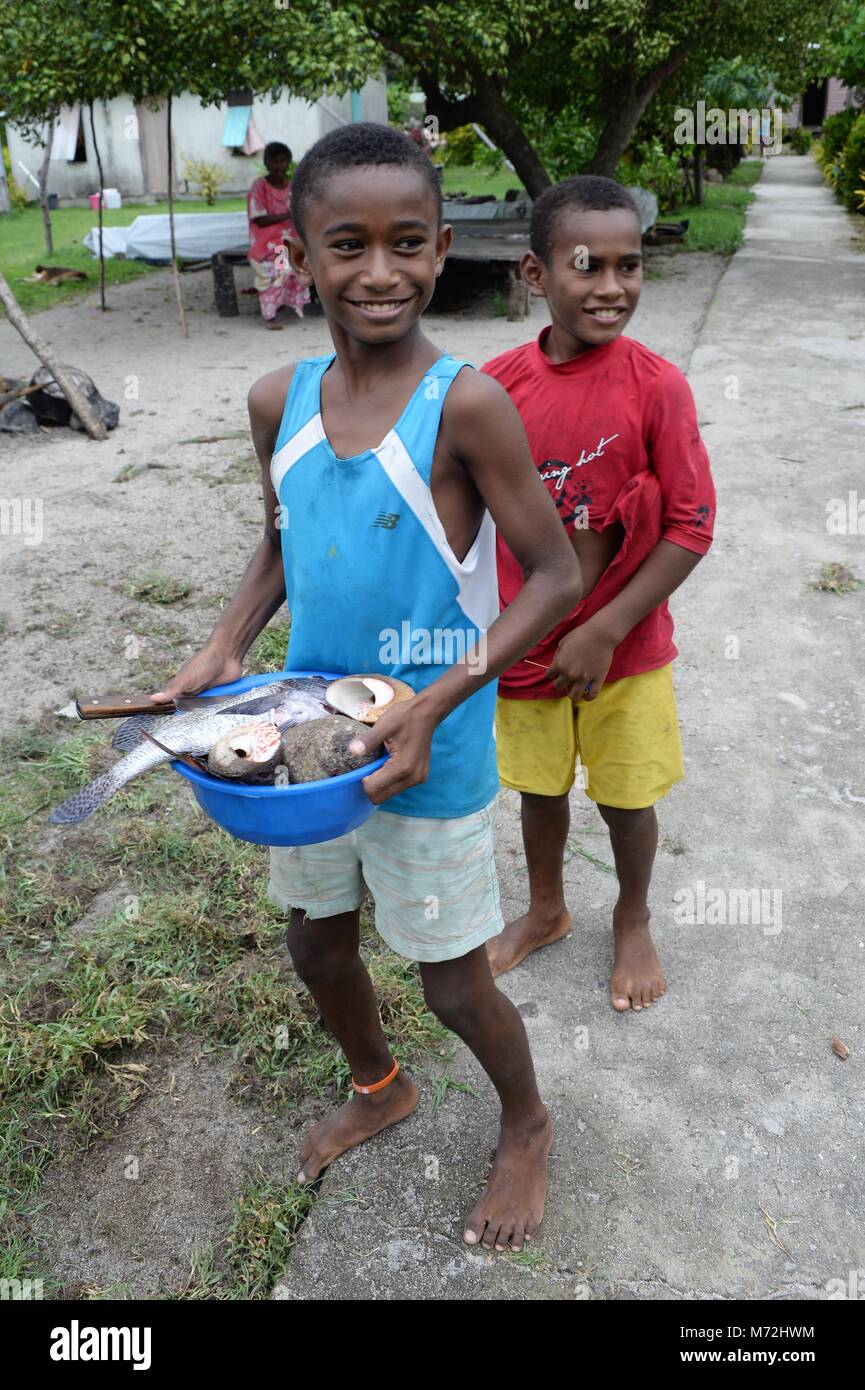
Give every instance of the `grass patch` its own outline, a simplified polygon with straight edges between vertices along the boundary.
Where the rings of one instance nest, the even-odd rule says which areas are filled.
[[[284,1270],[291,1246],[302,1224],[315,1202],[314,1188],[275,1184],[262,1174],[255,1182],[247,1187],[239,1199],[233,1226],[228,1242],[228,1260],[233,1278],[230,1287],[220,1296],[241,1299],[260,1299],[267,1296],[276,1279]]]
[[[250,669],[259,672],[281,671],[285,669],[285,661],[290,633],[290,620],[278,616],[272,620],[255,641],[250,649],[247,659]]]
[[[841,595],[859,591],[863,586],[863,582],[844,564],[837,562],[830,562],[822,566],[818,578],[808,586],[814,591],[831,593]]]
[[[83,244],[84,237],[98,222],[98,215],[89,208],[67,207],[51,213],[55,252],[49,256],[46,249],[40,208],[34,204],[25,209],[12,212],[0,218],[0,263],[22,309],[27,313],[37,312],[99,289],[99,262]],[[110,288],[140,277],[159,267],[152,267],[143,262],[113,258],[105,262],[107,301],[110,307]],[[84,270],[90,278],[84,282],[70,282],[56,288],[28,280],[37,264]],[[167,201],[149,205],[131,205],[120,209],[103,211],[103,223],[105,227],[128,226],[140,215],[168,213]],[[177,213],[245,210],[245,198],[236,197],[219,200],[216,207],[208,207],[204,201],[185,201],[176,205]],[[6,313],[0,305],[0,318]]]
[[[503,200],[508,189],[518,188],[523,192],[521,181],[516,173],[506,168],[491,172],[471,166],[445,165],[444,170],[442,189],[445,198],[460,191],[469,196],[484,195],[492,195],[498,200]]]
[[[145,574],[136,580],[130,582],[125,588],[125,593],[130,597],[142,601],[164,606],[175,604],[189,595],[192,586],[184,581],[180,581],[162,573],[153,571]]]
[[[266,902],[266,860],[263,850],[230,838],[199,812],[186,788],[168,768],[150,772],[113,798],[88,823],[59,832],[45,826],[46,812],[117,759],[108,746],[113,728],[83,726],[70,734],[64,721],[48,715],[38,726],[20,729],[0,747],[0,930],[4,979],[0,1007],[0,1267],[5,1277],[46,1278],[39,1243],[38,1189],[47,1166],[117,1132],[118,1122],[146,1091],[145,1075],[154,1055],[185,1040],[230,1056],[234,1065],[229,1090],[236,1099],[292,1109],[311,1092],[330,1102],[350,1095],[349,1069],[305,988],[285,962],[283,919]],[[238,1197],[232,1233],[223,1248],[198,1253],[183,1286],[162,1291],[167,1298],[263,1298],[315,1197],[315,1189],[274,1182],[261,1173]],[[404,1065],[421,1066],[450,1052],[451,1037],[426,1009],[417,968],[388,952],[365,917],[362,950],[377,991],[385,1031]],[[74,927],[98,894],[120,888],[115,909],[82,935]],[[276,667],[282,667],[287,627],[277,622],[268,632],[279,645]],[[90,1299],[112,1295],[90,1287],[75,1295]]]
[[[261,474],[261,466],[254,451],[250,451],[237,457],[229,462],[221,474],[215,474],[205,471],[199,473],[198,477],[209,487],[214,487],[226,485],[247,485],[254,481],[260,480]]]
[[[747,207],[754,199],[753,186],[761,177],[764,165],[760,160],[741,161],[723,184],[704,184],[704,203],[699,206],[683,204],[664,214],[661,220],[669,222],[688,219],[690,225],[683,241],[676,249],[720,252],[731,256],[742,244]]]

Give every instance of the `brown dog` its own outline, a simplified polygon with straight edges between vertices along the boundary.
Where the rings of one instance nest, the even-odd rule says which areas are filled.
[[[30,279],[36,281],[55,286],[67,281],[82,281],[88,278],[88,273],[78,270],[56,267],[48,267],[37,265]]]

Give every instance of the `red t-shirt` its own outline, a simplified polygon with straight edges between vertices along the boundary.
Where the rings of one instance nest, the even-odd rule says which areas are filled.
[[[505,387],[522,416],[533,458],[570,536],[579,525],[598,530],[616,520],[625,524],[625,541],[592,591],[534,650],[499,677],[499,694],[512,698],[561,698],[544,674],[562,638],[621,592],[660,538],[703,555],[711,545],[716,498],[708,459],[698,428],[693,396],[686,380],[676,366],[624,335],[560,364],[551,362],[542,349],[549,325],[536,340],[495,357],[482,368]],[[606,682],[662,667],[676,656],[672,620],[666,600],[642,619],[616,648]],[[500,601],[504,609],[523,585],[522,569],[499,535],[497,549]]]

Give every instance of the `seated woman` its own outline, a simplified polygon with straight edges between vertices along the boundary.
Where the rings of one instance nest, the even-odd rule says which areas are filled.
[[[267,328],[278,330],[283,326],[276,321],[278,310],[283,306],[292,308],[302,318],[304,306],[311,300],[309,290],[301,284],[290,268],[283,238],[283,233],[296,234],[290,215],[291,187],[287,172],[292,158],[290,149],[282,142],[269,142],[264,149],[263,160],[268,174],[255,180],[247,195],[250,242],[248,257],[255,274],[255,287],[258,293],[262,316]]]

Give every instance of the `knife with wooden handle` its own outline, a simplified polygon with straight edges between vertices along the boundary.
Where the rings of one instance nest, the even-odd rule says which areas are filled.
[[[110,693],[76,700],[76,710],[81,720],[120,718],[132,715],[143,714],[169,715],[175,712],[176,706],[173,701],[159,704],[152,701],[144,694],[137,693],[127,696]]]

